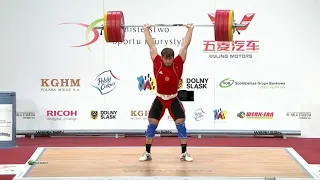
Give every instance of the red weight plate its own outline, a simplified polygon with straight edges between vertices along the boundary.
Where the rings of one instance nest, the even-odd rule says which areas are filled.
[[[223,13],[223,37],[222,41],[227,41],[229,40],[228,35],[228,29],[229,23],[228,25],[229,17],[229,12],[228,10],[224,10]]]
[[[231,41],[229,39],[229,20],[230,10],[227,10],[226,13],[226,23],[225,28],[226,32],[224,33],[226,33],[226,37],[225,41],[229,41],[227,42]]]
[[[112,11],[108,11],[107,23],[107,27],[108,37],[109,42],[114,42],[114,35],[113,30],[114,32],[113,28],[114,30],[113,24],[113,20],[114,18],[113,13]]]
[[[122,35],[122,28],[121,23],[123,15],[121,11],[116,11],[115,14],[115,19],[114,24],[115,24],[114,28],[115,26],[115,30],[116,38],[114,40],[117,42],[123,42]]]
[[[112,34],[113,38],[112,37],[112,42],[117,42],[117,36],[116,23],[116,19],[117,13],[114,11],[112,11],[112,18],[113,16],[112,21],[112,28],[113,26],[112,30]]]
[[[108,37],[107,27],[107,23],[108,19],[107,20],[108,14],[108,12],[107,12],[105,13],[104,14],[104,27],[103,32],[104,30],[105,41],[108,43],[109,42]]]
[[[222,39],[223,34],[222,34],[223,20],[223,11],[221,10],[220,9],[217,17],[218,20],[219,18],[219,27],[218,31],[219,39],[218,37],[219,40],[217,41],[221,41]]]
[[[224,32],[225,18],[225,13],[223,9],[221,12],[221,17],[220,15],[221,20],[220,33],[220,41],[224,41],[225,36]]]
[[[215,14],[215,22],[216,20],[215,27],[215,41],[228,41],[228,29],[229,15],[229,11],[227,10],[217,10]]]
[[[118,18],[119,22],[119,26],[118,24],[119,30],[119,37],[121,38],[119,38],[121,42],[123,42],[125,38],[125,29],[123,28],[125,24],[124,23],[124,15],[122,11],[120,11],[118,12],[119,16],[119,20]]]
[[[114,11],[113,13],[114,19],[113,20],[113,24],[114,30],[113,28],[114,32],[113,30],[114,36],[113,42],[120,42],[118,40],[119,38],[117,24],[118,15],[117,11]]]
[[[125,26],[124,28],[125,24],[125,21],[123,12],[121,10],[121,37],[122,43],[125,39]]]
[[[214,26],[215,34],[215,41],[219,41],[220,39],[220,18],[221,20],[220,15],[220,10],[216,10],[215,15],[215,28]]]
[[[112,22],[113,26],[113,31],[114,37],[113,38],[113,42],[120,42],[118,40],[119,38],[117,26],[117,11],[113,11],[112,15],[113,13],[113,24]]]

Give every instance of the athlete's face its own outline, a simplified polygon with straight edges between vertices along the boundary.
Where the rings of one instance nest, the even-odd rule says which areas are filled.
[[[165,65],[165,66],[170,67],[172,65],[173,61],[174,58],[172,57],[167,58],[163,57],[162,56],[163,61]]]

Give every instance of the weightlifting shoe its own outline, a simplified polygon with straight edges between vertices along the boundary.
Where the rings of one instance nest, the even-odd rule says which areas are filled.
[[[151,153],[145,152],[139,159],[139,161],[145,161],[152,160]]]
[[[188,153],[186,151],[184,154],[183,152],[180,156],[180,160],[183,161],[192,162],[193,160],[192,156]]]

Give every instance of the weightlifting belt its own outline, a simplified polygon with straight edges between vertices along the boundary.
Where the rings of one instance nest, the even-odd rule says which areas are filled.
[[[156,95],[164,100],[169,100],[174,98],[177,97],[178,93],[169,95],[167,95],[156,93]]]

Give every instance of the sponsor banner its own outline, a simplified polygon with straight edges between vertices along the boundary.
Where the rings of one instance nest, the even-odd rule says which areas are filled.
[[[213,114],[214,112],[214,123],[226,123],[227,119],[227,117],[228,111],[220,108],[218,109],[214,109]]]
[[[242,15],[242,17],[241,21],[237,23],[244,25],[244,27],[240,27],[236,29],[239,34],[243,33],[247,35],[248,39],[240,39],[234,40],[230,42],[218,42],[212,39],[204,39],[203,42],[203,53],[208,54],[209,59],[210,58],[219,59],[253,59],[255,54],[259,53],[260,49],[260,40],[254,37],[250,31],[248,33],[247,29],[250,29],[252,25],[248,26],[252,23],[255,23],[254,16],[255,18],[256,13],[246,13]],[[215,14],[213,13],[209,13],[208,16],[212,23],[215,24],[216,22]]]
[[[137,91],[139,94],[140,95],[155,95],[156,89],[156,80],[153,76],[153,75],[149,73],[147,74],[143,74],[136,77],[137,85]]]
[[[220,88],[238,87],[242,88],[243,87],[247,88],[254,87],[262,89],[283,89],[286,87],[286,83],[284,82],[265,81],[255,81],[245,80],[243,81],[239,80],[239,81],[232,79],[228,78],[221,80],[219,84]]]
[[[12,175],[16,174],[20,172],[25,168],[28,166],[24,164],[3,164],[1,165],[0,166],[0,175]]]
[[[148,116],[149,112],[148,110],[131,110],[130,113],[130,119],[133,120],[148,120]]]
[[[284,134],[280,131],[272,131],[266,130],[263,130],[259,131],[254,131],[254,135],[281,135]]]
[[[101,73],[95,78],[92,86],[99,91],[101,95],[105,95],[113,91],[117,86],[120,80],[120,79],[115,76],[110,69]]]
[[[52,136],[63,135],[64,133],[64,131],[36,131],[35,135],[40,136]]]
[[[80,91],[81,83],[81,79],[74,79],[66,78],[62,79],[52,78],[53,79],[47,78],[44,78],[40,79],[40,90],[46,92],[75,92]]]
[[[193,116],[192,116],[195,121],[199,121],[203,120],[206,114],[202,108],[200,108],[194,111],[193,112]]]
[[[209,78],[185,78],[184,80],[183,78],[184,88],[184,89],[189,90],[195,90],[206,89],[208,88],[207,84],[208,85]]]
[[[36,116],[36,113],[34,112],[17,112],[16,115],[17,119],[30,120],[35,120]]]
[[[77,117],[78,115],[78,111],[76,110],[47,110],[46,112],[47,120],[52,121],[74,121],[78,119]]]
[[[13,122],[12,115],[12,105],[10,104],[0,104],[0,142],[3,141],[12,141],[13,136],[15,136],[12,131]]]
[[[312,113],[310,112],[287,112],[286,115],[288,117],[292,117],[296,119],[301,119],[303,120],[312,119],[311,116],[312,118]]]
[[[244,112],[242,111],[238,113],[237,116],[238,117],[242,119],[250,119],[255,120],[253,119],[260,120],[273,120],[274,118],[274,112]]]
[[[117,114],[118,111],[110,110],[101,110],[99,111],[90,111],[91,119],[94,120],[99,120],[97,119],[106,120],[116,120]]]
[[[216,20],[211,0],[194,1],[186,0],[183,10],[168,6],[172,2],[168,0],[156,1],[152,2],[155,9],[146,13],[143,0],[131,4],[124,1],[94,1],[78,0],[76,7],[61,0],[47,3],[52,9],[47,9],[44,15],[32,17],[33,21],[19,21],[20,27],[37,27],[39,22],[46,18],[46,23],[42,25],[42,29],[50,29],[50,36],[39,33],[35,42],[34,36],[27,36],[23,33],[17,34],[4,33],[3,42],[30,42],[28,46],[17,46],[1,53],[2,59],[8,60],[6,66],[1,66],[1,89],[17,91],[17,111],[17,131],[39,131],[38,134],[54,134],[58,131],[87,131],[104,130],[111,131],[120,129],[125,132],[134,129],[147,129],[149,110],[158,87],[156,82],[148,45],[145,40],[143,27],[130,27],[122,29],[127,33],[123,42],[106,43],[103,30],[93,28],[102,26],[104,21],[101,15],[102,10],[118,9],[130,15],[130,21],[134,24],[141,21],[141,16],[145,14],[148,22],[158,22],[162,19],[167,19],[171,23],[180,22],[182,17],[176,14],[183,14],[184,19],[196,20],[200,24],[215,24]],[[243,8],[243,2],[233,1],[232,8],[235,12],[236,23],[244,25],[235,30],[233,42],[218,42],[214,40],[214,28],[196,28],[183,67],[183,74],[177,86],[181,90],[185,90],[181,95],[193,94],[192,101],[183,101],[186,115],[186,125],[189,130],[233,130],[238,132],[246,130],[277,130],[281,132],[285,130],[301,131],[300,120],[316,120],[316,112],[307,108],[302,111],[300,107],[310,104],[319,104],[320,86],[314,83],[319,76],[318,45],[315,41],[302,46],[297,39],[297,34],[304,34],[307,39],[317,39],[316,28],[289,29],[285,26],[277,26],[276,31],[261,27],[267,22],[274,24],[283,24],[283,18],[292,23],[302,15],[281,6],[274,6],[273,13],[265,13],[265,8],[274,2],[256,3],[252,0],[248,0],[247,8]],[[161,27],[151,27],[150,31],[160,56],[163,48],[172,48],[176,57],[179,53],[187,28]],[[12,116],[1,111],[0,120],[0,139],[12,139]],[[173,120],[166,112],[159,125],[162,129],[176,129]],[[19,13],[29,15],[40,8],[26,3],[24,9],[19,9]],[[303,2],[313,13],[318,9],[309,2]],[[69,13],[67,18],[55,9],[68,9]],[[223,7],[229,4],[221,0],[218,4]],[[15,16],[15,12],[8,11],[8,17]],[[168,17],[151,16],[154,14],[160,14]],[[310,22],[319,22],[313,17]],[[163,8],[169,11],[163,15]],[[278,14],[282,15],[280,20]]]

